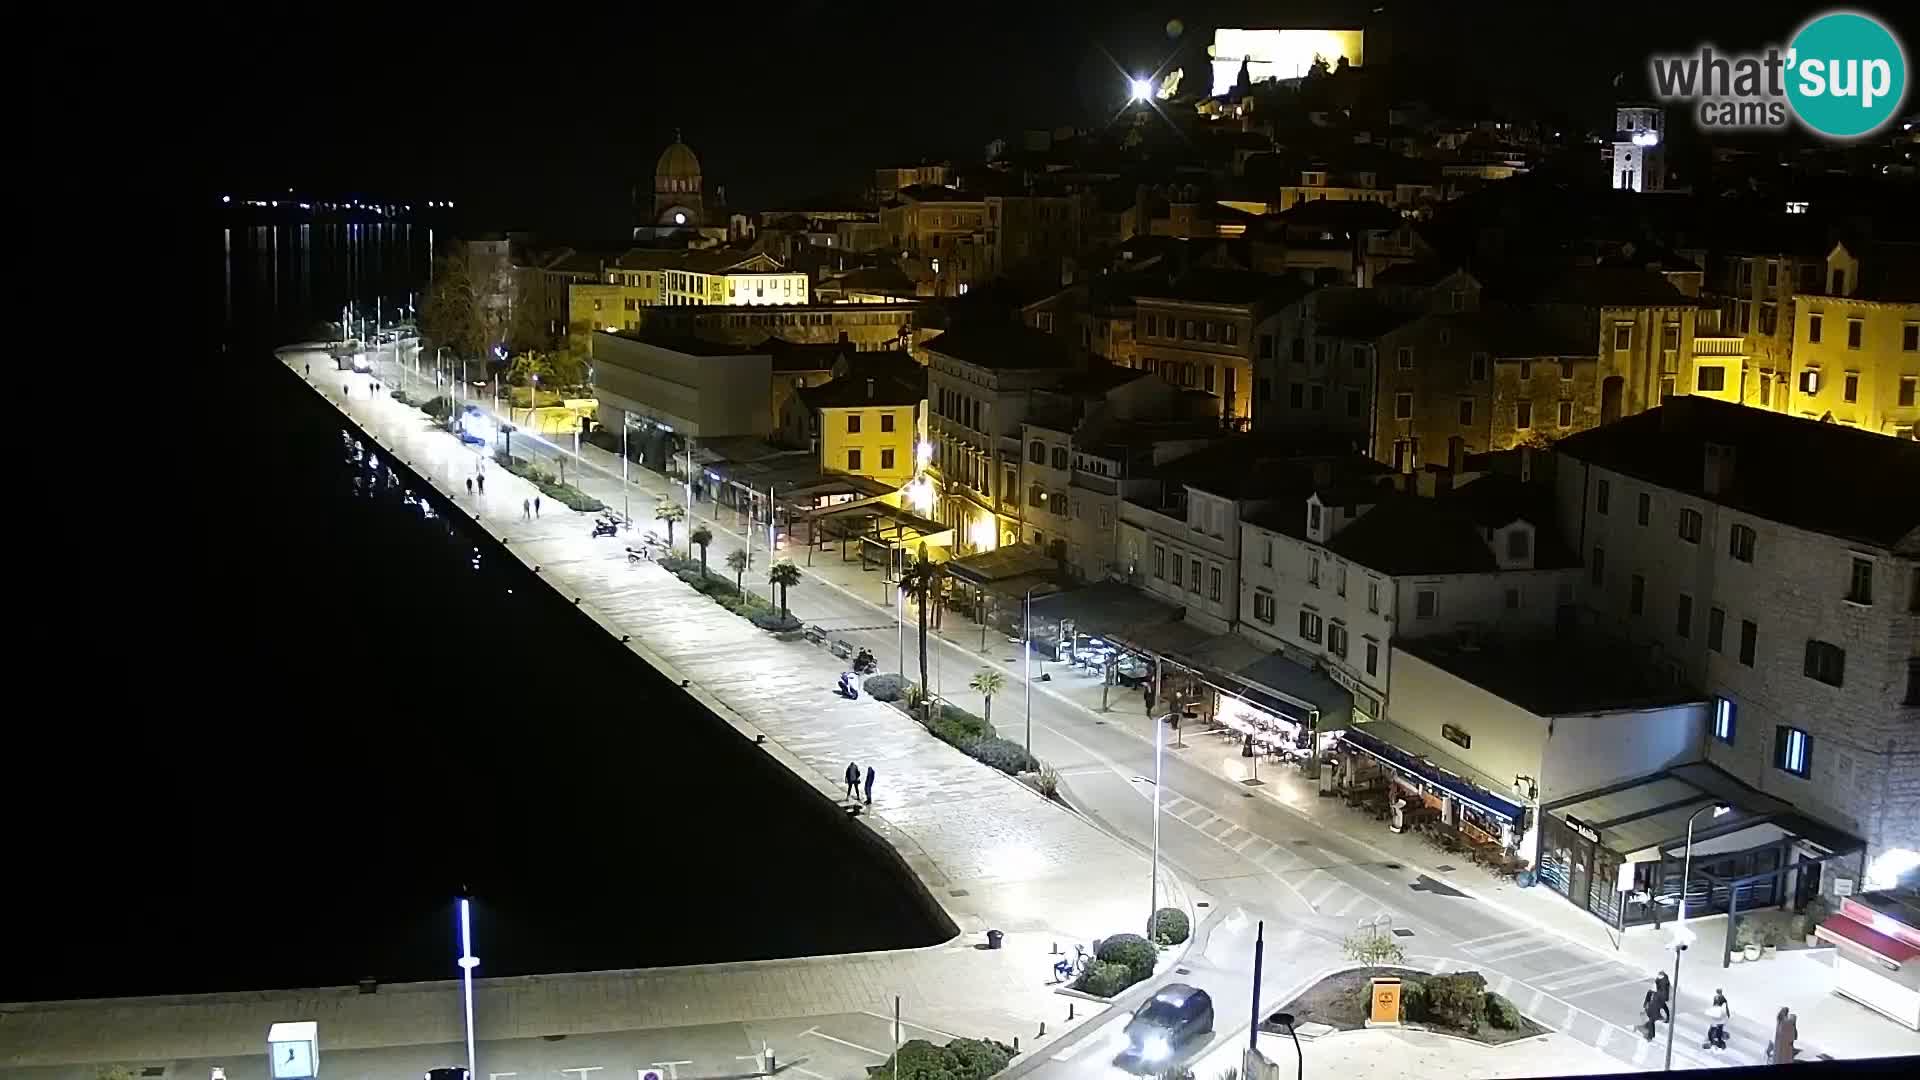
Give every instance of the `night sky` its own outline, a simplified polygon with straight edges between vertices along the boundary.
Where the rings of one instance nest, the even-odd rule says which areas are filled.
[[[644,177],[677,127],[701,156],[709,186],[724,184],[733,206],[754,209],[860,184],[882,162],[978,156],[987,139],[1032,126],[1099,125],[1115,111],[1124,68],[1149,71],[1176,54],[1197,78],[1212,25],[1348,25],[1389,7],[1395,67],[1432,73],[1454,94],[1512,110],[1537,109],[1604,124],[1614,74],[1643,82],[1646,53],[1712,41],[1730,47],[1783,36],[1820,5],[1766,3],[1449,4],[1000,2],[855,4],[798,0],[783,5],[646,3],[603,12],[563,8],[514,10],[497,24],[465,11],[450,27],[415,14],[329,26],[261,10],[211,28],[199,46],[206,59],[171,72],[168,87],[187,93],[200,186],[457,198],[489,225],[582,234],[625,225],[630,185]],[[1186,30],[1175,40],[1166,27],[1176,17]]]

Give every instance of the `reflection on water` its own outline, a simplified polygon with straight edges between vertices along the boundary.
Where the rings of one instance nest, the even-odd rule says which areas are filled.
[[[347,305],[370,315],[378,311],[392,319],[403,307],[416,304],[428,278],[435,245],[446,238],[430,226],[401,223],[325,223],[221,227],[223,322],[228,338],[244,337],[264,326],[281,330],[287,338],[306,336],[318,320],[334,318]]]

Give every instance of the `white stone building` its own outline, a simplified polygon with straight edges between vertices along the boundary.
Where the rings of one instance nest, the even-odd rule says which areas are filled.
[[[1690,396],[1559,443],[1556,484],[1562,532],[1577,543],[1587,565],[1580,592],[1586,619],[1641,646],[1648,662],[1712,696],[1717,708],[1706,760],[1747,784],[1867,841],[1868,876],[1920,851],[1920,445],[1844,428]]]
[[[1440,635],[1470,638],[1494,630],[1549,633],[1572,602],[1580,571],[1577,555],[1559,537],[1550,506],[1506,477],[1475,478],[1455,491],[1432,490],[1446,475],[1427,472],[1406,479],[1430,485],[1426,493],[1407,492],[1369,476],[1343,486],[1323,485],[1305,498],[1278,504],[1242,524],[1241,635],[1309,665],[1318,663],[1353,694],[1356,712],[1363,721],[1389,718],[1392,711],[1389,693],[1395,640]]]

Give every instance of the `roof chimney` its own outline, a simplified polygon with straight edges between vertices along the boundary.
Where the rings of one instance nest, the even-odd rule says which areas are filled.
[[[867,396],[868,400],[872,400],[875,396],[876,380],[873,378],[868,378],[866,381]]]

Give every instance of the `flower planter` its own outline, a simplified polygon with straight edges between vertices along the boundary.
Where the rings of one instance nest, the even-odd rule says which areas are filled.
[[[1743,953],[1745,960],[1750,961],[1756,961],[1760,959],[1762,952],[1762,947],[1758,944],[1744,946]]]
[[[1805,944],[1809,947],[1817,947],[1819,943],[1818,934],[1810,933],[1805,936]]]
[[[1762,955],[1766,958],[1771,958],[1777,953],[1777,945],[1770,943],[1762,946]]]

